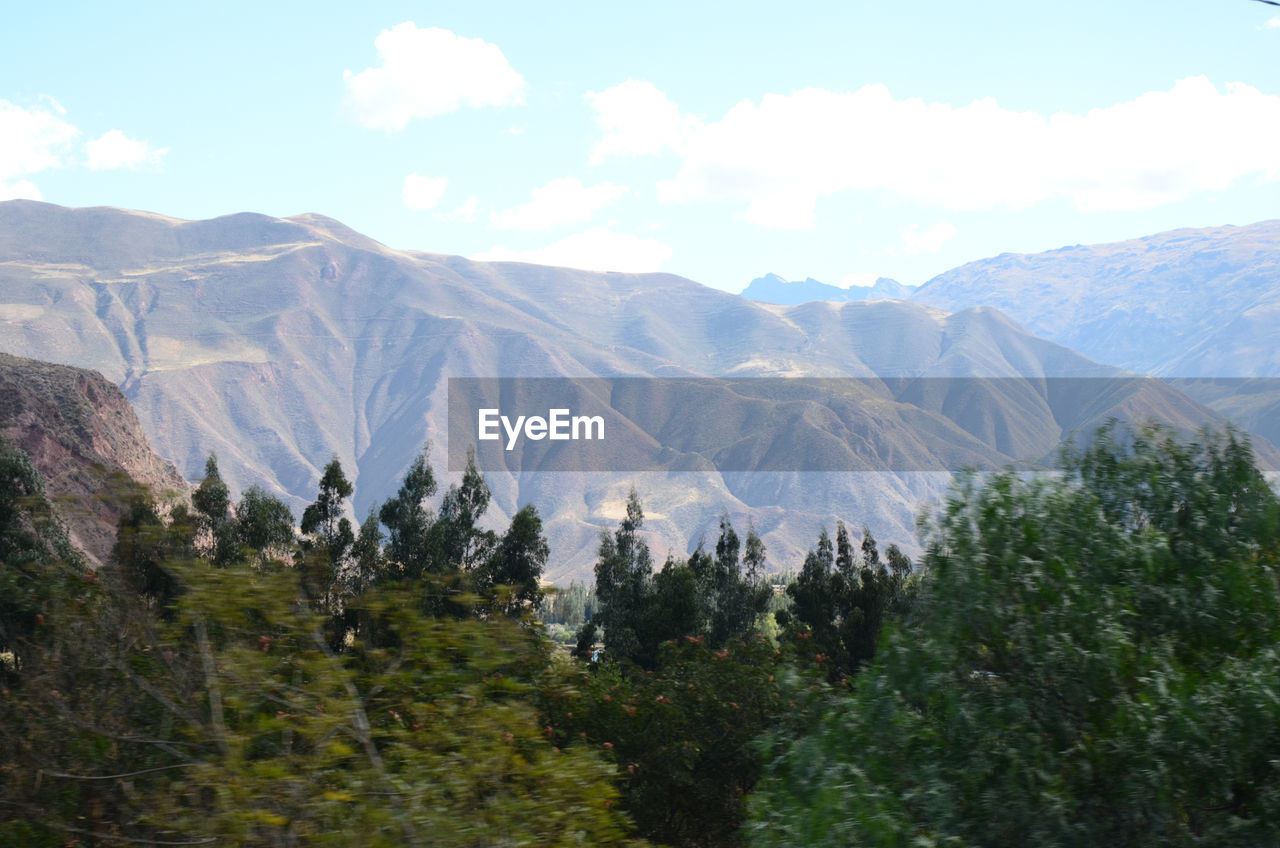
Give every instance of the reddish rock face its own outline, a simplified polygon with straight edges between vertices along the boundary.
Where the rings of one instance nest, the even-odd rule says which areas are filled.
[[[96,372],[22,358],[0,353],[0,433],[25,451],[45,479],[48,492],[66,522],[71,540],[96,567],[109,559],[122,506],[112,492],[119,489],[122,474],[149,487],[157,496],[184,496],[188,487],[173,465],[151,449],[132,407],[119,389]]]

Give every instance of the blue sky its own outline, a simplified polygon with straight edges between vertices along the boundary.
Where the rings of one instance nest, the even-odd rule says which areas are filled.
[[[27,196],[71,206],[110,205],[199,219],[246,210],[282,216],[310,211],[328,215],[394,247],[598,268],[671,271],[732,292],[765,272],[844,285],[889,275],[912,285],[963,262],[1006,251],[1025,252],[1139,236],[1176,227],[1250,223],[1280,215],[1280,9],[1245,0],[1097,2],[842,3],[493,3],[260,4],[88,3],[11,4],[0,27],[0,197]]]

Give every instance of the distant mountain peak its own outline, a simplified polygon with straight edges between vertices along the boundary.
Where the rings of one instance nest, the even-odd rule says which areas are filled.
[[[851,302],[882,299],[908,299],[916,287],[906,286],[888,277],[879,277],[872,286],[852,286],[844,288],[824,283],[812,277],[807,277],[801,281],[789,281],[777,274],[772,272],[753,280],[740,294],[745,298],[759,302],[786,305],[796,305],[812,301]]]
[[[1177,229],[1120,242],[1069,246],[1034,254],[1004,253],[957,267],[935,277],[914,292],[911,299],[952,312],[976,305],[994,306],[1032,332],[1113,365],[1162,376],[1271,378],[1280,375],[1280,356],[1274,343],[1280,310],[1280,220],[1248,225]]]

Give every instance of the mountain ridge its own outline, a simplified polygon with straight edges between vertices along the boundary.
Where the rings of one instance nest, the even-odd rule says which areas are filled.
[[[212,451],[233,490],[257,483],[284,497],[297,513],[313,496],[322,466],[336,455],[355,484],[357,516],[391,493],[423,444],[434,440],[433,462],[440,467],[449,376],[556,377],[1109,377],[1124,373],[1028,333],[996,309],[981,306],[950,313],[925,304],[890,300],[764,305],[670,274],[605,274],[516,263],[487,263],[436,253],[394,250],[318,215],[279,219],[247,213],[197,223],[112,209],[68,210],[48,204],[0,203],[0,346],[28,356],[94,367],[123,387],[160,451],[195,478]],[[883,475],[710,473],[694,478],[656,472],[619,475],[493,474],[494,510],[505,517],[529,501],[544,511],[557,562],[549,577],[580,576],[590,568],[599,531],[617,520],[632,484],[642,492],[657,549],[683,550],[727,514],[740,524],[755,520],[776,562],[798,562],[820,527],[841,519],[874,527],[879,537],[912,547],[918,504],[941,496],[950,478],[947,474]],[[1052,408],[1024,393],[1016,408],[985,408],[993,420],[1041,440],[1066,435]],[[1165,403],[1185,424],[1215,418],[1186,399]],[[976,425],[966,438],[995,439],[995,430]],[[781,447],[786,433],[768,431]],[[888,395],[875,403],[902,404]]]
[[[1280,355],[1259,355],[1261,331],[1242,333],[1241,322],[1249,316],[1272,331],[1280,312],[1280,218],[1247,225],[1179,229],[1123,241],[1094,245],[1074,245],[1034,254],[1006,253],[962,265],[928,280],[911,299],[951,311],[980,303],[998,308],[1032,332],[1068,346],[1098,360],[1145,373],[1175,377],[1280,377]]]

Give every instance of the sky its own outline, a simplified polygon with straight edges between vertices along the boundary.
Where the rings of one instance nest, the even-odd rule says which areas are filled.
[[[116,206],[196,220],[249,210],[274,216],[323,213],[394,248],[606,270],[673,272],[730,292],[769,272],[841,285],[869,284],[880,275],[917,285],[954,266],[997,254],[1133,238],[1174,228],[1245,224],[1280,216],[1280,9],[1247,0],[1081,0],[1073,3],[850,0],[829,3],[505,2],[331,3],[32,3],[7,1],[0,25],[0,199],[26,197],[69,206]]]

